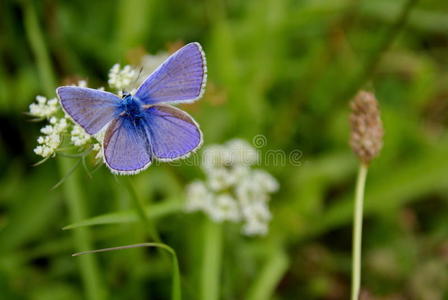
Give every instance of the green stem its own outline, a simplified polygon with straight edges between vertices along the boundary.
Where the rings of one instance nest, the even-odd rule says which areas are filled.
[[[265,300],[272,299],[276,287],[288,268],[288,257],[285,253],[282,248],[277,248],[272,251],[263,267],[261,269],[254,283],[248,292],[247,300]]]
[[[55,90],[55,79],[47,49],[40,27],[33,3],[33,1],[28,1],[24,0],[22,3],[22,7],[24,14],[24,25],[26,32],[27,37],[36,60],[38,68],[38,73],[41,81],[44,87],[47,96],[54,94]]]
[[[355,201],[353,223],[352,258],[352,283],[351,300],[358,300],[359,296],[361,277],[361,257],[362,235],[363,204],[364,200],[364,195],[365,185],[368,168],[366,165],[361,163],[358,174],[355,197]]]
[[[215,300],[219,299],[219,291],[221,267],[222,245],[223,240],[222,225],[214,222],[206,218],[204,223],[203,234],[204,239],[203,242],[203,257],[201,278],[200,295],[200,300]]]
[[[68,209],[70,216],[71,222],[79,222],[86,218],[84,198],[80,184],[79,186],[79,174],[80,170],[78,169],[73,172],[71,176],[67,177],[63,185],[63,189],[67,203]],[[81,257],[79,262],[82,280],[86,289],[87,299],[105,299],[105,291],[102,287],[99,277],[99,273],[97,263],[93,256],[84,256],[86,257]],[[75,243],[75,247],[77,251],[81,251],[92,248],[92,241],[89,230],[86,228],[78,228],[73,231],[73,236]],[[73,160],[65,158],[58,158],[58,164],[61,175],[71,171]]]
[[[34,6],[33,1],[24,1],[22,3],[22,8],[24,15],[24,26],[29,43],[37,63],[39,76],[48,97],[55,94],[55,77],[46,45],[43,37]],[[79,184],[79,170],[75,170],[72,175],[67,178],[63,187],[64,195],[66,199],[71,220],[71,222],[79,222],[85,218],[85,209],[83,200],[84,198],[81,187]],[[105,299],[105,290],[100,282],[98,267],[93,257],[80,260],[81,277],[86,290],[87,299]],[[91,237],[87,228],[81,228],[74,231],[73,235],[75,244],[78,251],[92,248]],[[58,158],[58,166],[62,177],[72,169],[72,161],[65,158]]]
[[[153,223],[148,217],[145,211],[145,208],[134,187],[132,181],[130,177],[124,177],[123,180],[128,191],[131,197],[132,202],[135,209],[141,221],[144,225],[145,229],[153,240],[159,243],[161,242],[158,234],[155,228]]]
[[[389,48],[395,39],[404,27],[409,17],[410,13],[418,0],[407,0],[402,9],[396,20],[391,25],[388,29],[384,37],[378,46],[368,58],[362,69],[359,74],[357,74],[352,84],[348,88],[342,95],[338,95],[338,99],[349,99],[368,81],[371,76],[375,71],[377,66],[380,61],[382,56]]]

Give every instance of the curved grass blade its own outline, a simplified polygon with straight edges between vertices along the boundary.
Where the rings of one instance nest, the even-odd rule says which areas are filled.
[[[83,165],[84,170],[88,176],[90,180],[91,178],[92,180],[92,175],[87,166],[86,160],[85,157],[87,156],[83,156],[81,157],[82,163],[82,167]]]
[[[50,157],[51,156],[48,156],[39,161],[33,164],[32,166],[35,167],[40,165],[47,161]]]
[[[168,252],[172,258],[172,289],[171,300],[181,300],[180,274],[179,265],[176,253],[171,247],[165,244],[161,243],[141,243],[139,244],[135,244],[123,246],[114,247],[99,249],[80,252],[72,254],[72,256],[77,256],[112,251],[129,249],[141,247],[155,247],[164,250]]]
[[[131,223],[140,221],[141,217],[137,214],[135,210],[127,210],[123,211],[101,215],[91,218],[63,227],[63,230],[67,230],[76,228],[81,227],[99,225],[113,224],[126,223]],[[160,218],[171,214],[176,213],[181,211],[183,207],[179,201],[167,200],[162,203],[152,204],[144,209],[146,215],[149,220]]]
[[[81,159],[77,161],[73,166],[62,179],[53,186],[50,190],[54,190],[64,183],[64,182],[69,176],[73,174],[73,173],[80,164],[81,163]]]
[[[287,255],[282,248],[279,247],[271,250],[268,256],[266,261],[259,271],[255,280],[252,286],[248,290],[248,294],[246,297],[247,300],[265,300],[272,299],[274,296],[275,290],[288,268],[289,264],[289,260]]]

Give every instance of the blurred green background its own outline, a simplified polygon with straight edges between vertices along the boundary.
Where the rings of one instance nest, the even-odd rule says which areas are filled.
[[[297,149],[302,152],[301,165],[260,165],[275,175],[282,186],[270,203],[273,216],[268,236],[260,238],[242,237],[237,226],[226,224],[222,244],[222,275],[219,282],[220,299],[348,299],[350,284],[351,217],[357,162],[349,147],[348,102],[357,89],[364,87],[374,90],[380,102],[385,130],[384,148],[379,158],[373,162],[367,181],[363,251],[363,299],[448,299],[448,135],[448,1],[424,0],[413,6],[405,23],[397,24],[407,1],[391,0],[226,0],[177,0],[21,1],[3,0],[0,7],[0,299],[170,299],[171,272],[170,258],[159,251],[144,248],[80,257],[70,257],[76,251],[149,241],[143,226],[133,212],[133,205],[122,179],[114,177],[104,166],[90,178],[80,169],[58,189],[50,190],[67,172],[75,160],[54,158],[36,168],[31,165],[40,159],[33,153],[41,123],[31,123],[23,113],[38,94],[54,97],[54,87],[72,78],[86,78],[91,86],[105,85],[109,68],[115,63],[134,63],[137,53],[166,51],[174,43],[200,41],[208,58],[209,79],[206,96],[200,101],[185,107],[202,126],[206,144],[221,143],[238,136],[250,142],[258,133],[266,136],[268,143],[261,151],[281,149],[288,153]],[[182,292],[185,299],[198,299],[205,248],[201,233],[206,221],[201,214],[186,214],[181,211],[186,183],[203,176],[198,167],[180,164],[155,166],[132,179],[139,196],[152,210],[151,219],[164,242],[174,248],[178,255],[182,277]],[[62,231],[63,227],[74,222],[104,214],[112,224]]]

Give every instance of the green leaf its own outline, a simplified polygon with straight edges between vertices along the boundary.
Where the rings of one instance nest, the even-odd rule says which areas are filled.
[[[140,218],[137,214],[135,210],[126,210],[119,212],[104,214],[65,226],[63,229],[64,230],[72,229],[81,227],[97,225],[113,224],[126,223],[131,223],[140,221]],[[152,204],[144,209],[148,219],[155,219],[163,217],[171,214],[176,213],[181,211],[183,206],[179,201],[168,200],[158,204]]]
[[[272,299],[277,285],[278,284],[288,268],[289,264],[289,260],[287,255],[282,248],[277,248],[272,251],[266,261],[248,292],[247,300],[255,300]]]

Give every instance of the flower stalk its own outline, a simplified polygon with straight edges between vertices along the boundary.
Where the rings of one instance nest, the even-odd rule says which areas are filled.
[[[23,1],[22,8],[24,12],[24,26],[28,40],[37,63],[39,74],[47,95],[52,95],[55,90],[55,79],[50,59],[39,24],[35,8],[32,1]],[[100,279],[98,266],[94,257],[83,259],[82,257],[79,264],[81,271],[81,276],[86,292],[86,299],[104,299],[107,291],[104,289]],[[72,222],[79,222],[85,218],[85,208],[83,198],[82,190],[79,183],[78,174],[79,170],[76,170],[72,176],[66,180],[63,190],[67,203],[70,216]],[[91,249],[91,240],[88,228],[84,228],[74,231],[74,239],[77,250]],[[68,159],[61,157],[57,160],[60,173],[64,175],[69,172],[72,167]]]
[[[222,247],[223,239],[222,224],[214,222],[204,217],[203,238],[203,256],[201,277],[200,296],[200,300],[218,300],[220,292],[221,263],[222,257]]]
[[[145,211],[145,208],[141,200],[138,195],[136,190],[130,178],[124,178],[124,182],[129,194],[136,212],[145,228],[145,232],[147,232],[152,239],[156,242],[161,243],[160,237],[159,236],[152,221],[148,217]]]
[[[350,117],[351,133],[350,145],[360,161],[360,165],[357,179],[355,195],[353,222],[352,249],[352,279],[351,300],[358,300],[360,292],[361,274],[362,233],[363,211],[365,189],[366,179],[370,162],[378,155],[383,145],[383,137],[384,133],[378,103],[373,93],[364,91],[360,91],[351,103],[352,112]]]
[[[67,177],[63,185],[62,185],[66,200],[71,222],[79,222],[85,219],[86,214],[85,203],[83,200],[85,198],[79,183],[79,175],[80,169],[73,171],[72,176]],[[105,299],[106,290],[103,290],[100,280],[98,265],[95,257],[91,256],[79,257],[79,263],[83,285],[85,286],[87,299]],[[89,229],[87,227],[74,230],[73,235],[76,251],[82,251],[88,249],[92,249],[92,241]],[[71,170],[72,166],[72,160],[67,158],[59,157],[58,160],[58,164],[61,174],[65,174]]]
[[[359,168],[357,181],[356,186],[355,201],[353,223],[352,256],[352,281],[351,300],[357,300],[359,297],[360,286],[361,276],[361,260],[362,238],[363,209],[365,185],[368,169],[367,165],[361,163]]]

